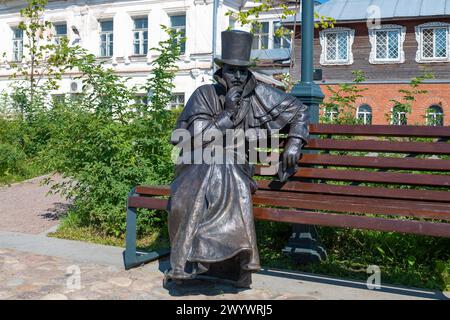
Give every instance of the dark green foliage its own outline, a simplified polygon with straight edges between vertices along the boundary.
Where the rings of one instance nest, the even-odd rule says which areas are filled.
[[[153,94],[149,105],[134,102],[137,88],[128,89],[127,79],[120,77],[96,62],[93,55],[85,55],[76,62],[76,66],[82,73],[84,97],[77,102],[67,105],[62,104],[52,109],[49,114],[57,125],[53,131],[49,146],[43,156],[48,167],[64,174],[71,182],[54,185],[54,190],[74,198],[74,205],[69,217],[78,226],[92,226],[109,235],[123,236],[125,231],[125,210],[127,195],[133,186],[141,184],[165,184],[172,178],[173,166],[170,155],[172,147],[169,143],[170,135],[175,123],[175,113],[167,109],[167,105],[171,98],[176,60],[180,53],[178,44],[171,40],[177,35],[169,29],[164,28],[169,34],[168,40],[160,42],[159,56],[153,63],[153,73],[145,87],[146,92],[151,90]],[[139,224],[141,233],[150,228],[161,225],[162,218],[153,212],[141,213]]]

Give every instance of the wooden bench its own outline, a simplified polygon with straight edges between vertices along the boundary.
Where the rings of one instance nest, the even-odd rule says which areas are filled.
[[[267,176],[257,179],[259,189],[253,196],[255,219],[290,223],[365,229],[444,237],[450,237],[450,154],[450,127],[400,126],[373,125],[369,126],[311,124],[310,129],[311,137],[300,161],[300,168],[296,174],[283,184]],[[169,186],[137,186],[130,193],[128,198],[126,248],[124,255],[126,269],[168,254],[170,250],[141,254],[136,253],[136,209],[141,208],[166,210]],[[261,170],[259,166],[256,171],[260,177]]]

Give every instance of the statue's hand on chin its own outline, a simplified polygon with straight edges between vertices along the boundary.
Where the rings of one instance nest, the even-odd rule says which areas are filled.
[[[234,115],[239,106],[239,105],[243,90],[240,86],[235,86],[237,87],[232,87],[227,93],[225,98],[225,102],[224,104],[225,110],[230,116]]]

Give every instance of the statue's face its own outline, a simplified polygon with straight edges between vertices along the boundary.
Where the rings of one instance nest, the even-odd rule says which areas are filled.
[[[231,89],[232,87],[239,86],[243,87],[248,76],[248,67],[244,66],[236,66],[225,64],[224,63],[222,70],[222,75],[227,85],[228,89]]]

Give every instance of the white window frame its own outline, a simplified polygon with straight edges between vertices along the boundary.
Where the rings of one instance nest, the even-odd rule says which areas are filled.
[[[53,23],[54,33],[54,38],[55,44],[59,45],[61,40],[63,37],[68,38],[68,27],[67,22],[63,21],[59,21],[61,22],[57,22]],[[62,26],[60,25],[65,25],[66,27],[66,34],[62,34],[58,35],[57,32],[57,26]]]
[[[186,102],[185,93],[183,92],[175,92],[172,94],[172,98],[170,102],[169,103],[169,109],[176,109],[179,105],[180,107],[181,103],[177,103],[179,99],[176,98],[183,96],[183,102],[182,104],[183,108]]]
[[[185,12],[179,12],[175,13],[171,13],[169,14],[170,28],[176,31],[177,32],[184,30],[184,36],[186,39],[187,33],[187,13]],[[184,27],[178,26],[172,26],[172,22],[171,18],[174,16],[184,16],[185,18],[185,23]],[[186,42],[188,41],[185,41],[183,45],[184,47],[184,52],[182,49],[181,54],[182,56],[186,54]]]
[[[275,36],[276,28],[276,27],[280,28],[283,26],[282,25],[281,21],[272,21],[272,23],[270,24],[272,35],[271,37],[272,41],[272,48],[275,49],[291,49],[292,45],[292,40],[291,38],[287,36],[283,36],[279,37],[280,39],[280,46],[279,48],[275,48],[275,38],[277,38],[276,34]],[[286,41],[289,45],[290,46],[284,47],[283,45]]]
[[[324,111],[324,118],[326,119],[331,123],[333,123],[338,119],[339,115],[339,110],[337,106],[330,108],[325,108]]]
[[[369,28],[369,38],[371,45],[371,50],[369,58],[369,63],[374,64],[395,64],[404,63],[405,61],[404,43],[406,36],[406,27],[398,25],[390,24],[382,25],[377,28]],[[392,59],[381,59],[377,58],[377,33],[381,31],[387,32],[390,31],[399,31],[398,46],[398,54],[399,52],[398,58]]]
[[[16,38],[15,35],[15,29],[16,29],[20,30],[18,26],[13,26],[12,28],[11,26],[12,38],[12,61],[18,62],[22,61],[22,60],[24,56],[24,37],[25,33],[22,29],[22,38]],[[16,52],[17,50],[17,54],[16,56]]]
[[[426,111],[426,125],[431,126],[443,126],[444,124],[444,112],[443,107],[437,104],[432,104],[434,105],[429,106]],[[431,109],[434,107],[438,107],[440,108],[440,112],[430,112],[430,108]],[[437,121],[438,116],[440,116],[442,121],[442,124],[436,124],[436,119]],[[432,114],[434,119],[434,123],[430,123],[429,115]]]
[[[320,65],[349,65],[353,64],[354,60],[352,49],[353,44],[355,35],[355,30],[353,29],[341,27],[334,27],[336,28],[322,30],[319,34],[320,36],[320,42],[322,50],[320,57]],[[343,33],[345,32],[347,36],[347,60],[327,60],[327,35],[334,33]]]
[[[252,45],[252,50],[266,50],[271,49],[271,46],[273,46],[273,41],[271,44],[271,28],[273,28],[273,25],[272,21],[257,21],[258,25],[258,30],[254,32],[254,42],[257,38],[258,43],[258,47],[257,48],[253,48],[253,42]],[[262,30],[262,24],[265,24],[263,23],[267,23],[268,27],[268,29],[267,33],[259,33],[259,28],[260,26]],[[267,36],[267,48],[263,48],[262,45],[262,38],[263,36]]]
[[[105,19],[99,21],[99,32],[100,30],[99,37],[100,42],[99,53],[99,57],[103,57],[107,58],[109,57],[113,57],[114,53],[114,20],[112,19]],[[102,23],[105,22],[112,22],[113,26],[113,30],[111,31],[102,31]],[[105,45],[105,51],[106,55],[102,55],[102,44],[103,46],[102,40],[102,36],[105,35],[106,42]],[[112,42],[113,46],[112,48],[112,52],[109,52],[110,44]],[[109,40],[109,35],[112,35],[112,41]],[[134,51],[134,46],[133,49]]]
[[[135,56],[145,56],[148,54],[149,50],[149,29],[148,16],[134,16],[136,17],[132,17],[133,23],[132,39],[133,39],[132,55]],[[145,29],[136,29],[135,26],[135,20],[139,20],[137,19],[146,19],[147,21],[147,28]],[[136,32],[138,32],[139,36],[139,53],[135,53],[135,37],[134,37]],[[143,37],[144,32],[147,32],[147,50],[145,53],[144,46],[144,35]]]
[[[405,111],[395,111],[395,110],[394,106],[391,110],[391,125],[400,125],[398,126],[404,125],[408,125],[408,115],[409,113]],[[397,114],[397,119],[400,120],[402,115],[404,115],[406,122],[405,124],[398,123],[394,123],[395,113]]]
[[[356,116],[359,121],[360,115],[364,116],[363,117],[363,124],[365,125],[369,125],[372,123],[373,119],[373,111],[371,106],[365,103],[366,104],[362,104],[358,107],[356,115]],[[364,106],[368,106],[370,108],[370,112],[368,111],[363,111],[360,109]],[[368,117],[370,114],[370,123],[368,123]]]
[[[450,62],[450,24],[441,22],[429,22],[431,23],[426,23],[415,27],[415,31],[416,39],[418,46],[416,54],[416,62],[419,63],[447,62]],[[446,29],[446,49],[447,53],[446,57],[433,57],[431,58],[423,56],[423,29]]]

